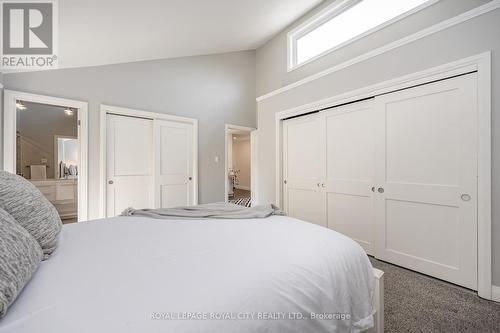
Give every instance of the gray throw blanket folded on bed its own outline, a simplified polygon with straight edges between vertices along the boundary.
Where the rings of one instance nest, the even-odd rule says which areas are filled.
[[[249,208],[233,204],[223,203],[214,203],[210,204],[207,204],[192,206],[169,208],[151,209],[142,209],[136,210],[132,208],[127,208],[120,216],[139,216],[160,219],[241,219],[264,218],[273,215],[286,215],[280,209],[273,205],[262,205]]]

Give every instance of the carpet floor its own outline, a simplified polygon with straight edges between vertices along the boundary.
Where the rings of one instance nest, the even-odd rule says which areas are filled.
[[[373,266],[385,272],[384,276],[385,290],[384,294],[385,302],[385,332],[389,333],[396,332],[476,332],[480,333],[495,332],[500,332],[500,304],[495,302],[482,299],[475,292],[425,275],[374,259],[370,258]]]

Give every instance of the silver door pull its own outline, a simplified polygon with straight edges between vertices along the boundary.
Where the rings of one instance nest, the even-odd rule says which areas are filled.
[[[468,201],[472,200],[471,199],[471,196],[468,194],[462,194],[461,197],[462,200],[467,202]]]
[[[287,184],[287,180],[282,181],[285,183],[283,184]]]
[[[317,183],[317,187],[320,187],[321,185],[321,183]]]
[[[192,177],[187,178],[189,179],[190,182],[192,179]]]
[[[378,190],[379,193],[384,193],[385,190],[383,189],[385,188],[379,187]]]
[[[108,183],[109,184],[111,185],[115,182],[113,180],[109,180]]]
[[[325,183],[322,183],[321,185],[324,189],[326,187]]]
[[[371,187],[371,191],[374,192],[375,192],[375,187],[373,187],[375,186]]]

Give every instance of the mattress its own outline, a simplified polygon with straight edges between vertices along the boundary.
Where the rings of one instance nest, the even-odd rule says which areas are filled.
[[[114,333],[137,332],[215,332],[298,332],[355,332],[365,330],[373,325],[373,310],[374,279],[371,265],[365,253],[357,243],[343,235],[325,228],[283,216],[274,216],[264,219],[234,220],[159,220],[136,217],[119,217],[65,225],[61,233],[59,247],[49,260],[43,262],[4,318],[0,322],[0,333],[60,333],[99,332]]]

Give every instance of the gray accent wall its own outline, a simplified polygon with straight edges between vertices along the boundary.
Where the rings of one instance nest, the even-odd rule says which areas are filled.
[[[500,8],[424,38],[326,76],[264,100],[258,103],[258,126],[259,134],[258,176],[259,200],[263,202],[275,202],[275,168],[276,164],[275,147],[275,113],[381,82],[482,53],[488,51],[492,52],[492,203],[493,284],[500,286],[500,85]],[[278,35],[257,51],[257,90],[260,95],[332,66],[352,57],[361,54],[385,41],[386,42],[405,31],[411,33],[416,27],[417,22],[410,23],[403,22],[400,26],[407,26],[408,30],[395,31],[383,30],[378,32],[374,40],[361,40],[358,45],[342,49],[290,73],[286,73],[286,31]],[[427,9],[430,17],[422,18],[428,25],[442,17],[452,16],[487,1],[451,1],[443,0],[436,5]]]
[[[199,120],[199,203],[224,201],[224,163],[225,123],[252,127],[256,127],[255,76],[255,51],[245,51],[216,55],[202,56],[72,69],[65,69],[25,73],[3,74],[3,81],[6,89],[47,95],[89,102],[89,218],[98,217],[99,194],[99,108],[101,103],[105,104],[195,118]],[[219,163],[214,162],[214,156],[219,156]]]
[[[306,14],[256,51],[257,75],[257,96],[263,95],[288,84],[295,82],[310,75],[324,70],[381,46],[414,33],[486,3],[491,0],[442,0],[408,17],[370,35],[322,57],[310,63],[289,72],[287,70],[287,32],[299,25],[335,1],[327,0]]]

